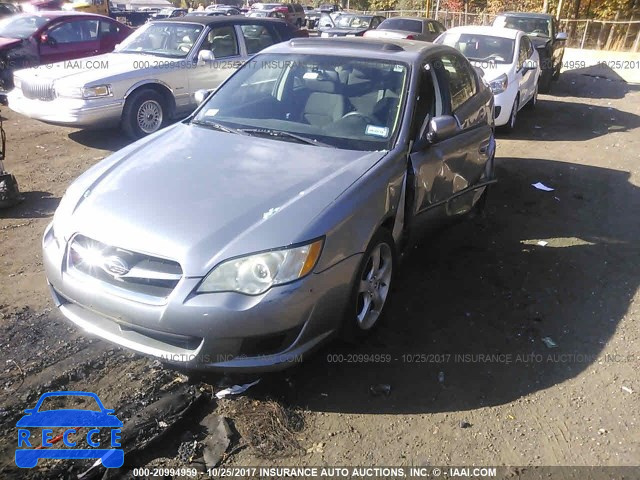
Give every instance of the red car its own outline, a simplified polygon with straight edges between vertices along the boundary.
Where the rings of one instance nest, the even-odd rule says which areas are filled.
[[[6,92],[13,87],[13,71],[38,65],[76,59],[111,52],[115,46],[130,34],[133,30],[129,27],[106,16],[76,12],[48,11],[19,14],[0,20],[0,92]]]

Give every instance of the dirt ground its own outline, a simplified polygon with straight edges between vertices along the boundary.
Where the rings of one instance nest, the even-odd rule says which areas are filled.
[[[122,470],[108,477],[126,476],[131,467],[143,465],[196,465],[203,438],[198,426],[204,416],[217,412],[229,419],[233,433],[223,466],[278,465],[639,465],[640,453],[640,216],[640,88],[577,71],[564,73],[550,95],[542,96],[535,111],[521,111],[517,132],[499,137],[497,167],[499,182],[490,193],[486,216],[436,232],[410,255],[397,279],[386,323],[365,342],[356,346],[333,343],[302,364],[282,374],[267,375],[241,399],[216,401],[210,394],[230,379],[213,376],[184,376],[156,362],[87,336],[67,323],[53,307],[45,284],[40,251],[41,236],[68,184],[89,166],[127,143],[118,131],[80,131],[41,124],[2,109],[8,141],[7,167],[18,179],[26,201],[0,215],[0,478],[73,478],[91,464],[43,462],[33,470],[21,471],[13,465],[17,420],[45,390],[93,390],[125,423],[132,452]],[[252,427],[243,426],[243,408],[256,411],[269,405],[268,398],[304,419],[289,428],[288,445],[264,458],[264,448],[247,441]],[[152,408],[159,408],[154,424],[136,425]],[[390,362],[370,362],[370,354],[390,354]],[[551,193],[538,190],[530,185],[539,181],[555,189]],[[551,349],[544,341],[547,337],[557,345]],[[184,454],[194,438],[193,452]]]

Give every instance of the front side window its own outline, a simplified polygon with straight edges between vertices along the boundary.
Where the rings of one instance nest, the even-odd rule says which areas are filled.
[[[93,41],[98,38],[98,32],[99,20],[75,20],[73,21],[68,21],[54,27],[48,32],[48,37],[58,44],[77,43]]]
[[[379,150],[392,148],[399,132],[402,109],[406,99],[409,68],[405,63],[326,55],[302,55],[262,54],[248,62],[223,84],[199,111],[192,122],[203,127],[217,124],[240,130],[242,134],[268,136],[281,141],[298,141],[302,138],[339,148],[355,150]]]
[[[203,26],[194,24],[184,23],[173,23],[163,22],[161,23],[149,23],[141,27],[123,41],[120,47],[117,51],[123,53],[142,53],[174,58],[181,58],[186,57],[193,47],[202,31]]]
[[[473,96],[476,92],[476,85],[474,75],[469,64],[461,58],[455,55],[442,55],[441,62],[449,88],[451,100],[451,108],[453,112]]]

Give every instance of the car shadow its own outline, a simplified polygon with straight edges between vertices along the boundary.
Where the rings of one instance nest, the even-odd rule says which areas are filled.
[[[547,95],[540,98],[534,110],[530,110],[525,107],[518,113],[516,129],[508,135],[497,129],[498,137],[521,140],[568,141],[582,141],[597,138],[615,132],[624,132],[640,127],[640,116],[610,107],[599,106],[559,100]]]
[[[629,222],[640,210],[640,190],[629,182],[629,173],[609,169],[540,159],[504,158],[497,160],[498,183],[490,193],[486,218],[457,223],[424,241],[410,255],[396,278],[393,298],[384,324],[362,343],[351,345],[335,342],[291,370],[266,377],[249,391],[254,397],[270,396],[314,411],[389,414],[461,411],[506,403],[571,379],[602,358],[602,351],[628,309],[640,282],[639,222]],[[543,192],[530,186],[537,179],[556,188],[553,192]],[[390,394],[379,394],[383,384],[390,387]]]
[[[629,92],[636,91],[640,91],[640,85],[632,84],[627,83],[624,79],[606,64],[598,64],[582,68],[562,71],[559,81],[552,83],[551,94],[558,97],[572,97],[600,99],[620,99],[625,97]]]
[[[86,129],[74,131],[68,135],[71,140],[87,147],[114,152],[132,143],[132,140],[125,135],[121,129],[113,128],[111,129]]]
[[[45,218],[52,217],[61,199],[50,192],[38,191],[20,192],[24,200],[11,207],[4,209],[0,209],[0,218],[28,219],[37,218]]]

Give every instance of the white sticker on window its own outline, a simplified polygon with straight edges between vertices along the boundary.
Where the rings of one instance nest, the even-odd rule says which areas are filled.
[[[400,65],[395,65],[393,69],[394,72],[403,72],[404,70],[404,66]]]
[[[205,116],[216,116],[219,111],[219,109],[209,109],[205,112]]]
[[[313,80],[319,79],[318,78],[319,74],[317,73],[319,72],[305,72],[303,76],[304,79]]]
[[[382,137],[386,138],[387,137],[389,133],[389,129],[388,127],[384,127],[371,125],[367,125],[365,132],[367,136],[368,135]]]

